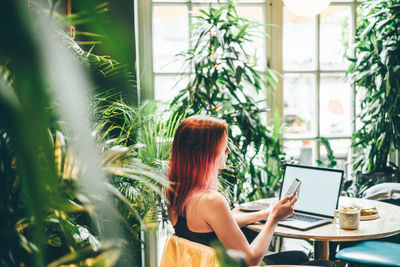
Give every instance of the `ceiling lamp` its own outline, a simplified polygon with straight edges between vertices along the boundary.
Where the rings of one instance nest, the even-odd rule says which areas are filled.
[[[292,12],[300,16],[314,16],[318,14],[328,7],[331,0],[283,0],[284,3],[287,8]]]

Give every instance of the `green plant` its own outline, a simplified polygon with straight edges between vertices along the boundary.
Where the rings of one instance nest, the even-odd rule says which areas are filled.
[[[121,220],[125,225],[125,229],[127,237],[125,241],[130,244],[132,250],[128,251],[123,251],[117,266],[125,266],[133,263],[129,261],[129,257],[133,257],[137,259],[141,257],[141,246],[143,241],[141,236],[141,232],[151,228],[152,224],[157,224],[159,220],[158,216],[160,208],[160,198],[163,194],[161,189],[168,186],[168,182],[163,171],[143,163],[139,158],[137,158],[138,153],[134,147],[129,148],[120,146],[112,146],[107,152],[107,161],[103,168],[105,172],[109,174],[109,184],[108,188],[114,197],[116,205],[121,215]]]
[[[102,136],[104,141],[109,141],[108,137],[115,136],[120,140],[97,145],[92,137],[87,93],[91,90],[86,72],[79,54],[74,54],[67,39],[52,19],[57,1],[28,1],[9,1],[0,8],[0,34],[7,37],[0,44],[0,153],[1,201],[0,232],[3,248],[0,253],[0,266],[58,266],[62,265],[77,266],[114,266],[123,252],[123,266],[141,265],[127,257],[133,252],[127,244],[134,240],[140,245],[138,223],[151,205],[153,193],[160,193],[161,184],[166,185],[164,177],[151,167],[144,164],[136,157],[138,153],[134,145],[122,148],[120,144],[136,143],[135,135],[136,127],[130,131],[117,129],[130,129],[125,122],[125,112],[118,112],[124,120],[121,124],[103,124],[100,130],[108,133]],[[118,68],[111,70],[113,61],[108,59],[109,63],[99,67],[108,69],[104,77],[117,74],[114,78],[118,81]],[[91,1],[79,1],[88,14],[97,9]],[[96,14],[95,18],[99,25],[104,25],[101,15]],[[115,104],[115,110],[122,110],[126,106]],[[105,33],[111,28],[108,24],[101,31]],[[109,83],[101,89],[109,88]],[[151,197],[145,198],[147,191]],[[130,237],[124,234],[130,232]]]
[[[111,87],[101,87],[95,96],[91,98],[92,108],[95,120],[93,127],[96,134],[96,142],[101,145],[101,161],[103,169],[108,176],[109,183],[107,188],[114,198],[114,203],[120,213],[120,220],[123,224],[127,237],[125,242],[130,245],[130,252],[122,250],[122,254],[116,266],[132,265],[131,257],[139,264],[141,256],[142,237],[141,232],[158,224],[160,218],[166,218],[166,213],[161,202],[162,188],[168,187],[163,161],[168,160],[170,145],[175,129],[179,123],[172,119],[165,124],[161,120],[148,105],[140,106],[136,108],[126,104],[120,94],[118,89]],[[87,51],[79,54],[84,57],[95,56],[101,62],[100,66],[106,66],[107,71],[102,71],[105,80],[110,75],[116,80],[122,74],[121,81],[130,75],[115,61],[108,65],[110,58],[96,56]],[[115,73],[113,67],[117,67]],[[97,70],[98,65],[94,64]]]
[[[282,154],[279,139],[279,119],[275,118],[274,131],[268,129],[262,119],[268,109],[263,107],[265,100],[256,102],[253,97],[259,95],[266,89],[271,90],[276,84],[276,77],[270,69],[263,71],[257,67],[257,56],[248,55],[244,47],[246,42],[250,42],[255,38],[261,38],[253,32],[260,30],[259,25],[241,17],[237,14],[234,1],[228,1],[218,8],[210,7],[208,11],[201,10],[202,15],[194,18],[198,21],[192,34],[195,38],[193,48],[182,54],[185,58],[187,63],[187,69],[193,74],[186,88],[182,89],[178,95],[171,103],[171,107],[175,108],[178,103],[177,114],[185,112],[190,115],[202,112],[225,119],[229,126],[229,144],[231,151],[228,161],[229,168],[223,171],[222,175],[226,181],[237,184],[234,191],[235,200],[244,201],[273,195],[281,175],[280,167]]]
[[[91,100],[95,122],[93,127],[96,133],[96,138],[98,143],[110,142],[114,145],[130,146],[136,144],[138,141],[138,132],[141,126],[140,123],[140,115],[136,109],[128,105],[121,99],[117,101],[110,97],[103,98],[95,97]]]
[[[243,252],[235,250],[227,250],[219,243],[212,245],[216,252],[216,256],[218,261],[219,266],[224,267],[242,267],[247,266],[246,260],[245,259],[245,255]],[[260,265],[263,266],[265,265]]]
[[[79,60],[85,63],[90,69],[96,85],[95,94],[91,102],[95,116],[95,128],[97,135],[97,141],[101,143],[107,143],[107,147],[128,146],[130,151],[130,157],[136,158],[136,164],[141,164],[150,168],[159,176],[161,180],[165,178],[164,161],[168,156],[168,146],[173,137],[166,137],[175,131],[159,119],[156,123],[157,116],[151,115],[154,111],[149,109],[146,105],[135,108],[126,104],[132,102],[127,96],[131,92],[136,92],[136,88],[131,86],[134,81],[134,75],[126,70],[126,66],[109,57],[95,55],[91,47],[89,52],[83,51],[73,40],[69,39],[71,50],[75,50],[74,53],[79,55]],[[124,171],[118,170],[119,176],[113,175],[110,181],[126,198],[137,209],[135,217],[125,201],[117,200],[116,204],[123,217],[129,222],[134,236],[133,240],[129,239],[133,246],[140,249],[142,244],[146,240],[140,240],[140,232],[158,223],[160,211],[165,219],[166,213],[161,204],[161,184],[166,188],[167,184],[159,183],[154,184],[152,188],[142,182],[133,180]],[[124,260],[128,255],[123,255],[118,263],[122,266],[130,264]],[[76,14],[74,20],[78,19],[86,14]],[[135,254],[140,257],[137,262],[141,261],[139,251],[127,254]],[[97,30],[96,25],[92,26]],[[94,36],[96,40],[100,38]]]
[[[316,161],[319,166],[325,167],[332,168],[336,167],[337,163],[336,158],[330,144],[329,140],[323,137],[322,137],[318,140],[325,146],[327,154],[327,158],[325,161],[319,160]]]
[[[143,114],[142,131],[139,139],[143,147],[140,151],[140,158],[145,162],[150,165],[166,169],[170,156],[174,134],[180,123],[186,116],[186,114],[173,114],[165,108],[161,107],[159,102],[153,101],[155,102],[148,102],[141,106],[140,112]]]
[[[9,211],[6,217],[1,216],[1,224],[8,227],[2,229],[3,244],[8,245],[2,254],[1,262],[10,266],[21,265],[42,266],[50,260],[47,244],[53,245],[58,243],[57,238],[52,238],[49,242],[49,226],[60,232],[70,249],[74,249],[74,245],[71,228],[65,227],[69,225],[67,220],[56,215],[68,214],[68,200],[65,196],[65,190],[59,182],[54,157],[54,149],[52,136],[49,130],[54,124],[51,115],[55,114],[51,108],[47,83],[41,71],[43,65],[37,50],[37,43],[30,23],[31,15],[24,5],[16,1],[7,3],[1,9],[0,17],[2,25],[11,23],[12,27],[0,28],[1,33],[8,37],[2,42],[0,52],[0,63],[2,67],[2,78],[0,82],[0,130],[3,140],[1,149],[5,155],[1,176],[6,179],[5,198],[2,209]],[[10,235],[3,233],[9,229]]]
[[[360,120],[361,128],[352,135],[353,142],[352,147],[358,150],[353,163],[354,170],[365,173],[385,170],[389,168],[388,158],[390,153],[400,148],[400,91],[400,0],[382,0],[376,1],[368,0],[362,6],[365,11],[364,17],[357,29],[355,51],[355,57],[350,59],[352,63],[348,70],[348,75],[352,83],[357,88],[357,94],[361,99],[361,105],[360,114],[356,117]]]

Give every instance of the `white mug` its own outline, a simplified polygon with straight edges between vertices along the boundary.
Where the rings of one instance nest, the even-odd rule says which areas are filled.
[[[335,210],[334,215],[334,222],[335,224],[339,224],[340,228],[348,230],[354,230],[359,228],[360,216],[360,211],[356,209],[342,209],[340,210]],[[339,222],[337,222],[337,219],[339,219]]]

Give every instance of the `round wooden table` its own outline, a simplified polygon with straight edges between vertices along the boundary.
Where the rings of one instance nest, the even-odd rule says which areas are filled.
[[[339,208],[348,206],[357,205],[366,208],[376,207],[380,218],[367,221],[360,221],[359,230],[343,230],[338,225],[333,223],[311,229],[306,231],[302,231],[284,227],[277,226],[274,234],[278,236],[303,239],[314,240],[314,251],[315,259],[329,259],[329,241],[357,241],[374,239],[386,237],[399,233],[400,233],[400,207],[398,206],[378,201],[356,198],[340,197],[339,202]],[[278,198],[270,198],[254,201],[255,202],[271,204],[276,202]],[[247,226],[250,229],[257,231],[261,231],[263,224],[252,224]],[[240,212],[237,208],[233,212]]]

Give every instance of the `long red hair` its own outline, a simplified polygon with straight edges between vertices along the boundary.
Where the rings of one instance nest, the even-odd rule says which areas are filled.
[[[197,115],[185,119],[179,126],[175,134],[173,142],[168,177],[170,186],[166,192],[169,203],[169,208],[179,215],[184,215],[184,209],[187,202],[194,193],[217,188],[217,180],[219,165],[222,156],[224,156],[224,144],[226,143],[228,134],[226,121],[208,116]]]

